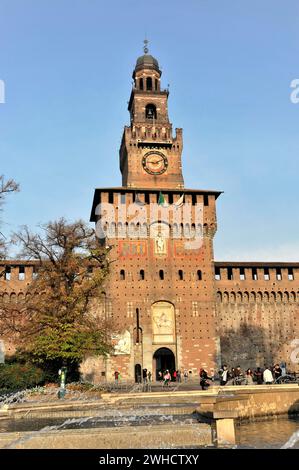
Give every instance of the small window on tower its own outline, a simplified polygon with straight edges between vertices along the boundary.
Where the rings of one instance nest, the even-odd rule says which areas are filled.
[[[145,279],[145,275],[144,270],[140,270],[139,277],[140,280],[144,280]]]
[[[125,270],[122,269],[120,272],[120,280],[125,280]]]
[[[160,280],[164,280],[164,271],[162,270],[159,271],[159,276]]]
[[[143,90],[143,80],[141,77],[139,80],[139,86],[140,90]]]
[[[184,278],[183,270],[179,270],[178,272],[179,280],[183,280]]]

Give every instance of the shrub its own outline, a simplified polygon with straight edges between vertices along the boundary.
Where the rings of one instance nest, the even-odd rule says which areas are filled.
[[[0,392],[5,391],[16,391],[25,389],[33,387],[40,384],[44,383],[44,372],[39,368],[35,366],[30,364],[13,363],[11,364],[0,364]]]

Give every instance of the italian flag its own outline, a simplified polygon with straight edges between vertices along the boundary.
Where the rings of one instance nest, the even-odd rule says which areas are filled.
[[[160,190],[158,201],[158,205],[161,205],[163,207],[169,207],[169,205],[166,201],[164,196],[163,195],[161,191]]]

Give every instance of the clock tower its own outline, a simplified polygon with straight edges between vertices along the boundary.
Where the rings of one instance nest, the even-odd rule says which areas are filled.
[[[151,188],[155,187],[171,189],[179,189],[184,187],[181,162],[181,157],[183,145],[182,138],[182,129],[176,129],[175,137],[173,134],[172,125],[169,120],[168,113],[168,101],[169,91],[161,88],[161,72],[158,62],[153,56],[148,54],[147,41],[145,40],[144,55],[138,58],[133,73],[133,87],[128,105],[130,116],[130,126],[125,126],[120,149],[120,168],[122,175],[122,183],[124,187],[133,188]]]
[[[213,238],[217,228],[216,215],[216,201],[221,192],[208,190],[184,188],[181,159],[183,146],[181,128],[173,130],[168,115],[168,91],[161,88],[161,71],[157,60],[149,52],[145,40],[144,55],[138,58],[133,71],[133,87],[128,105],[130,124],[124,128],[119,154],[122,177],[122,186],[101,188],[95,190],[90,220],[96,222],[96,232],[103,242],[110,247],[111,270],[105,282],[105,298],[99,301],[99,310],[106,318],[112,318],[115,334],[113,338],[114,352],[102,363],[89,359],[81,370],[96,377],[111,380],[115,371],[119,371],[124,378],[139,381],[142,369],[147,369],[155,380],[163,370],[186,370],[196,378],[200,367],[205,367],[209,374],[213,374],[219,355],[219,343],[215,325],[215,284]]]

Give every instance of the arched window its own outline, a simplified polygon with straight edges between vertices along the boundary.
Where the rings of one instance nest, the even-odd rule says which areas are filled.
[[[201,281],[202,279],[202,274],[201,270],[198,270],[197,273],[197,279]]]
[[[164,271],[162,270],[159,271],[159,276],[160,280],[164,280]]]
[[[144,280],[145,278],[145,273],[143,269],[141,271],[140,269],[139,278],[140,280]]]
[[[146,119],[150,120],[157,119],[157,114],[156,107],[155,105],[150,103],[151,104],[147,104],[145,110],[145,115]]]
[[[152,91],[152,79],[151,77],[147,77],[146,80],[146,89],[150,91],[151,89]]]
[[[158,88],[158,81],[159,80],[155,79],[155,89],[157,92]]]
[[[179,270],[178,272],[179,280],[183,280],[184,278],[183,270]]]
[[[123,270],[120,270],[120,280],[125,280],[125,270],[121,269]]]
[[[139,86],[140,90],[143,90],[143,78],[140,78],[139,81]]]

